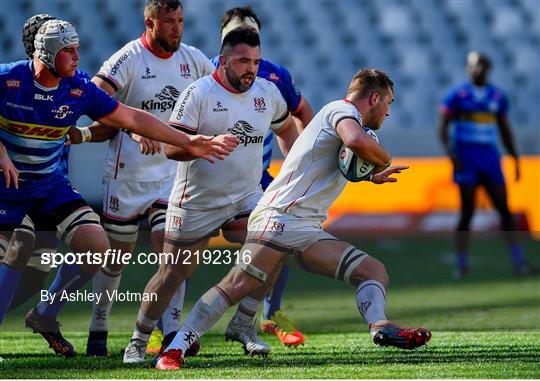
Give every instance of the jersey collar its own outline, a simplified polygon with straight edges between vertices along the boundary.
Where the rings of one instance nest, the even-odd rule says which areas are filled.
[[[141,42],[146,49],[147,49],[153,54],[157,57],[163,59],[167,59],[171,57],[174,53],[173,52],[169,53],[162,53],[153,48],[148,41],[149,40],[146,35],[146,31],[142,34],[141,38]]]

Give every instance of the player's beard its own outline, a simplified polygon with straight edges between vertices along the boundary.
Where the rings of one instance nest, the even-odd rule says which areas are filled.
[[[156,37],[156,42],[165,52],[172,53],[176,52],[178,50],[181,40],[182,35],[179,38],[177,42],[170,42],[166,40],[167,39],[159,35],[157,36]]]
[[[226,67],[225,72],[228,81],[232,87],[236,90],[241,93],[246,92],[251,88],[254,82],[254,80],[248,85],[247,85],[242,82],[242,77],[244,76],[235,76],[233,72],[227,68]],[[252,77],[255,77],[254,73]]]

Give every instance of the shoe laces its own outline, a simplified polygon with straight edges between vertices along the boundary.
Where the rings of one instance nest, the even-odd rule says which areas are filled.
[[[245,341],[250,342],[258,342],[262,340],[258,337],[258,335],[256,329],[255,330],[256,319],[254,319],[252,323],[244,323],[237,321],[235,325],[239,332],[239,334]]]
[[[146,345],[135,339],[131,340],[129,345],[127,349],[126,347],[126,352],[130,355],[136,355],[139,357],[144,357],[144,356],[146,352]]]
[[[276,327],[284,332],[294,332],[297,330],[294,326],[291,321],[286,314],[280,311],[278,311],[273,314],[271,318],[274,323],[275,323]]]

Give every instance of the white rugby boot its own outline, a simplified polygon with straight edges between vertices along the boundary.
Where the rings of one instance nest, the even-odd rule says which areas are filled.
[[[226,341],[236,341],[242,344],[246,355],[247,354],[253,356],[257,355],[262,357],[266,357],[270,351],[269,345],[261,339],[259,337],[256,328],[256,321],[255,319],[250,323],[241,322],[239,318],[235,314],[228,325],[225,332],[225,337]]]

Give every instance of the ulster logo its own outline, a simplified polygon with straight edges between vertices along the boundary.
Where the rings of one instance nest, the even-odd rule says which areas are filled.
[[[258,144],[262,143],[263,139],[263,135],[258,135],[252,136],[251,134],[255,131],[253,127],[246,121],[240,120],[234,124],[234,127],[227,130],[232,134],[235,135],[240,139],[240,144],[246,146],[249,144]]]
[[[284,223],[276,222],[274,222],[271,228],[272,233],[275,235],[280,235],[283,233],[285,225]]]
[[[182,217],[174,216],[172,216],[172,229],[175,230],[180,230],[182,225]]]
[[[181,75],[184,79],[191,77],[190,69],[189,64],[185,63],[181,64],[180,63],[179,67]]]
[[[118,212],[119,210],[119,201],[118,197],[114,196],[110,196],[109,203],[109,209],[114,212]]]
[[[254,107],[255,111],[259,112],[263,112],[266,110],[265,101],[263,97],[257,97],[255,98],[254,99]]]

